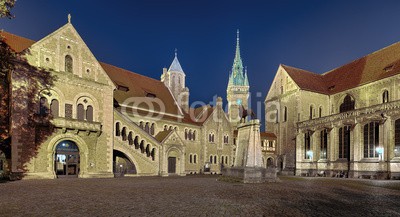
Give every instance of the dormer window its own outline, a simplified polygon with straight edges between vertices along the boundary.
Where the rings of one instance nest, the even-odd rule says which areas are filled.
[[[129,88],[125,86],[121,85],[117,85],[117,89],[121,91],[128,92],[129,90]]]
[[[148,93],[147,91],[146,96],[146,97],[155,98],[156,98],[156,95],[152,93]]]
[[[393,70],[393,66],[395,65],[388,65],[390,66],[386,66],[384,69],[385,72],[389,72]]]

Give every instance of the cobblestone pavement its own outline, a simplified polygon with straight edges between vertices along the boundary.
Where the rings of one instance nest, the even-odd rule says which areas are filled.
[[[360,180],[345,179],[281,177],[281,181],[276,183],[250,184],[232,183],[217,181],[217,176],[156,177],[139,177],[108,179],[68,179],[46,180],[27,180],[0,183],[0,216],[400,216],[400,181],[392,181]]]

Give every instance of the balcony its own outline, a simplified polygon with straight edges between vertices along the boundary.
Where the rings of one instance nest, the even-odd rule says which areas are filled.
[[[297,124],[298,129],[323,128],[329,128],[335,123],[350,124],[354,124],[358,122],[362,122],[365,120],[382,120],[384,116],[381,114],[391,115],[395,114],[400,113],[400,100],[390,102],[357,109],[350,111],[332,115],[305,121],[299,122]]]

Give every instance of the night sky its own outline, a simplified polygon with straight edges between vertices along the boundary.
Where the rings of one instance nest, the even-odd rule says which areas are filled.
[[[400,40],[400,1],[370,1],[366,0],[350,1],[295,0],[291,1],[215,1],[169,0],[117,1],[93,0],[89,1],[53,0],[18,0],[13,12],[17,18],[10,20],[0,19],[0,29],[35,40],[39,40],[67,23],[67,14],[72,13],[72,23],[98,60],[109,63],[159,80],[163,67],[168,67],[174,58],[174,49],[178,48],[178,57],[187,76],[186,81],[190,91],[190,101],[210,102],[216,94],[226,99],[226,88],[234,57],[236,38],[236,29],[240,29],[241,57],[248,70],[253,109],[257,109],[256,102],[263,102],[280,63],[319,73],[328,71]],[[262,93],[258,98],[256,92]]]

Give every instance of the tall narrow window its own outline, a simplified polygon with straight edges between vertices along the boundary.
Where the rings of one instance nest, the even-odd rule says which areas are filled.
[[[185,140],[188,140],[188,131],[189,130],[185,129]]]
[[[122,130],[121,134],[123,142],[124,141],[128,140],[127,139],[127,136],[126,127],[123,127]]]
[[[197,163],[197,155],[195,153],[194,158],[193,160],[196,165]]]
[[[133,145],[133,134],[131,130],[128,135],[128,139],[129,145]]]
[[[287,108],[285,105],[284,110],[284,122],[288,121],[287,120]]]
[[[188,140],[192,140],[192,130],[189,130],[188,139]]]
[[[88,107],[87,105],[86,114],[86,120],[90,122],[94,121],[93,120],[93,107],[89,105]]]
[[[313,117],[313,111],[314,109],[312,105],[310,107],[310,114],[309,119],[311,120]]]
[[[397,119],[395,122],[395,138],[394,155],[396,157],[400,157],[400,119]]]
[[[66,55],[65,58],[65,71],[68,72],[72,73],[73,71],[73,60],[71,56],[70,55]]]
[[[84,110],[84,106],[82,104],[78,104],[77,109],[77,119],[80,121],[84,121],[85,112]]]
[[[150,134],[153,135],[155,134],[155,125],[156,124],[152,123],[150,129]]]
[[[192,137],[195,142],[196,138],[196,130],[193,131],[193,136]]]
[[[214,156],[214,164],[217,164],[217,156]]]
[[[322,106],[320,106],[319,109],[319,118],[323,117],[322,116]]]
[[[115,134],[116,136],[120,136],[120,132],[121,134],[120,129],[120,124],[118,121],[116,124]]]
[[[304,151],[305,155],[305,159],[310,159],[311,157],[310,150],[311,152],[311,140],[310,136],[311,136],[309,131],[308,130],[305,134],[304,138],[305,150],[304,148],[305,153]]]
[[[377,122],[371,122],[371,123],[364,125],[364,158],[375,158],[379,157],[379,155],[376,149],[379,145],[379,123]]]
[[[210,156],[210,161],[211,165],[213,161],[213,157],[211,156]]]
[[[192,154],[190,154],[189,157],[189,163],[192,163]]]
[[[325,129],[320,132],[320,159],[327,159],[327,156],[328,152],[327,154],[328,148],[327,150],[328,140],[327,142],[328,138],[328,131],[329,130]]]
[[[346,95],[345,99],[344,97],[343,103],[340,106],[340,113],[350,111],[355,109],[355,102],[350,95]]]
[[[55,118],[59,117],[59,104],[58,100],[54,99],[51,102],[50,109],[52,116]]]
[[[349,126],[345,126],[339,129],[339,158],[344,158],[349,159],[350,155],[350,131],[351,127]]]
[[[276,118],[275,122],[278,123],[279,121],[279,112],[277,108],[276,111],[276,117],[274,118]]]
[[[70,119],[74,118],[73,117],[72,112],[73,114],[73,105],[71,104],[66,103],[65,106],[65,118]]]
[[[144,129],[148,134],[150,131],[149,122],[146,122]]]
[[[382,95],[382,102],[385,103],[389,102],[389,94],[388,90],[385,90]]]
[[[48,103],[47,98],[43,97],[40,98],[40,103],[39,114],[42,115],[47,115],[48,113]]]

